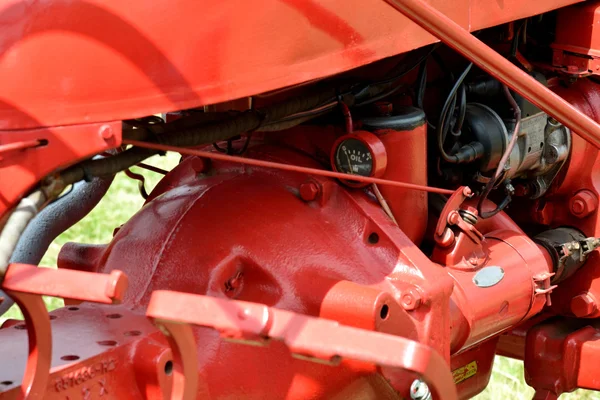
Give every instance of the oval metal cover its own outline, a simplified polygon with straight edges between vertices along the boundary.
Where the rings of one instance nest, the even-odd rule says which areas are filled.
[[[490,267],[485,267],[476,273],[477,274],[473,277],[473,281],[477,286],[482,288],[494,286],[502,280],[504,276],[504,272],[502,268],[497,266],[488,266]]]

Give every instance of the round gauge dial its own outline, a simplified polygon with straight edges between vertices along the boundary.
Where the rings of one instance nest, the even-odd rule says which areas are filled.
[[[373,155],[368,147],[363,141],[353,138],[348,138],[339,143],[335,152],[335,169],[340,172],[357,175],[366,176],[371,176],[373,171]]]
[[[384,145],[380,138],[373,133],[365,131],[357,131],[353,133],[345,135],[337,139],[332,148],[330,156],[331,164],[333,169],[338,172],[347,174],[378,178],[383,176],[387,165],[387,157]],[[342,178],[341,182],[346,185],[352,187],[363,187],[368,185],[369,183],[355,181],[351,179],[346,180]]]

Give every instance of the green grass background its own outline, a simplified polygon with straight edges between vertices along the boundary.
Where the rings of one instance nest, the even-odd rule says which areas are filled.
[[[128,220],[143,204],[143,200],[139,193],[137,181],[131,180],[121,172],[115,179],[107,194],[93,211],[81,221],[70,229],[59,236],[52,244],[39,265],[55,268],[57,256],[63,243],[72,241],[76,242],[100,244],[109,242],[114,229]],[[476,399],[483,400],[531,399],[535,391],[525,384],[523,377],[523,366],[522,362],[502,357],[496,357],[490,385]],[[169,169],[176,165],[180,156],[172,153],[162,157],[156,156],[149,160],[149,163],[162,168]],[[559,399],[566,400],[600,399],[600,393],[582,390],[562,395]],[[149,192],[160,179],[162,175],[137,168],[133,168],[134,172],[142,173],[146,178],[146,187]],[[46,304],[50,310],[63,306],[62,299],[46,298]],[[2,319],[11,318],[23,318],[17,307],[13,307]]]

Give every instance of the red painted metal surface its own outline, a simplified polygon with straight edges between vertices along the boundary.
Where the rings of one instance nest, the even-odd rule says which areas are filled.
[[[426,124],[408,132],[376,131],[389,157],[381,180],[323,170],[322,155],[329,154],[338,132],[334,129],[300,126],[282,136],[259,134],[245,157],[131,141],[136,146],[179,152],[187,156],[151,193],[143,209],[115,232],[112,242],[104,246],[66,245],[61,253],[58,272],[12,263],[1,286],[24,310],[26,325],[10,323],[0,330],[0,350],[4,358],[21,360],[0,371],[1,398],[262,398],[391,399],[407,395],[411,381],[422,376],[438,398],[472,397],[488,384],[499,334],[524,324],[498,341],[502,354],[526,358],[527,378],[543,399],[580,387],[600,389],[596,376],[584,367],[599,363],[598,327],[561,319],[538,325],[526,322],[544,309],[580,317],[599,317],[598,254],[594,254],[580,272],[559,287],[550,284],[554,264],[546,250],[536,244],[505,213],[471,224],[458,210],[476,213],[470,191],[427,187]],[[380,0],[356,6],[338,1],[271,0],[260,7],[239,0],[161,3],[151,6],[111,2],[48,2],[27,7],[11,1],[0,10],[0,20],[11,21],[0,44],[0,84],[3,88],[0,119],[0,138],[0,180],[19,183],[0,186],[0,215],[11,207],[23,193],[52,171],[121,144],[120,123],[111,121],[208,104],[216,111],[230,107],[213,103],[239,98],[234,107],[247,108],[253,102],[243,97],[339,73],[435,41],[409,20],[413,20],[576,131],[569,163],[546,199],[525,210],[538,223],[575,226],[589,236],[599,236],[597,167],[600,141],[600,89],[589,81],[554,88],[561,100],[467,32],[576,2],[565,0],[531,2],[387,0],[409,18],[394,12]],[[452,194],[435,229],[432,258],[417,247],[428,225],[427,193]],[[368,190],[349,188],[330,178],[379,184],[399,223],[399,230]],[[579,43],[562,32],[554,49],[592,55],[596,32],[588,27]],[[49,58],[34,92],[22,77],[39,76],[37,59],[65,47],[72,53],[67,73],[61,57]],[[59,311],[49,320],[40,295],[63,296],[71,307]],[[501,268],[503,275],[483,284],[485,271]],[[190,34],[184,42],[172,29],[173,21]],[[597,1],[569,12],[595,13]],[[354,130],[349,108],[343,108],[347,132]],[[123,300],[124,307],[92,306],[84,302],[114,303]],[[211,22],[198,29],[197,12]],[[124,293],[127,281],[121,269],[131,276],[131,291]],[[97,80],[99,75],[119,77],[109,82]],[[262,345],[244,347],[239,341]],[[24,345],[26,327],[29,357]]]
[[[4,146],[14,147],[18,144],[38,142],[37,146],[24,148],[19,151],[4,152],[0,158],[0,189],[0,216],[13,207],[23,195],[42,179],[55,170],[115,147],[121,145],[121,121],[98,124],[89,124],[73,126],[65,126],[16,131],[0,131],[0,149]]]
[[[388,153],[395,156],[389,157],[386,173],[382,176],[386,179],[406,182],[421,185],[427,185],[427,124],[423,120],[423,124],[410,131],[380,130],[376,132],[382,140]],[[382,186],[380,189],[383,196],[388,202],[400,229],[415,243],[421,243],[424,236],[428,217],[428,202],[426,193],[388,186]]]
[[[453,378],[462,399],[470,398],[481,392],[481,388],[487,386],[491,376],[496,349],[497,339],[491,339],[467,351],[461,353],[453,357],[451,363],[451,368],[453,372]]]
[[[134,309],[145,309],[154,290],[170,290],[259,303],[310,316],[319,316],[362,329],[383,332],[417,341],[433,348],[450,361],[458,354],[469,353],[481,366],[481,375],[464,385],[466,393],[472,394],[482,390],[487,382],[493,345],[483,345],[486,339],[539,312],[547,300],[535,278],[550,271],[550,259],[503,213],[477,225],[486,236],[483,261],[468,270],[435,265],[391,222],[378,205],[361,190],[348,189],[314,171],[318,164],[299,152],[269,144],[257,144],[249,149],[247,158],[231,157],[197,150],[179,149],[183,153],[212,157],[212,164],[202,163],[202,174],[198,175],[197,156],[189,156],[167,176],[141,211],[120,228],[111,244],[105,247],[91,247],[72,244],[64,247],[59,257],[59,267],[108,272],[116,268],[136,277],[123,302]],[[198,330],[195,338],[206,349],[199,352],[199,377],[214,398],[254,395],[293,398],[340,396],[365,379],[364,371],[349,361],[334,369],[322,369],[312,364],[297,364],[276,342],[265,348],[235,346],[205,330]],[[487,288],[476,287],[472,279],[482,267],[500,265],[507,275],[499,283]],[[251,361],[254,366],[251,375],[232,374],[232,366]],[[364,390],[381,397],[388,389],[365,384]],[[317,188],[313,197],[303,196],[302,188],[308,181]],[[274,367],[288,378],[275,382],[269,379]],[[294,164],[293,169],[259,161],[285,161]],[[224,200],[232,196],[243,199],[243,207]],[[310,377],[311,385],[302,384],[299,375]],[[487,350],[468,353],[481,344]],[[327,130],[313,132],[320,137],[326,136]],[[270,223],[263,224],[267,209]],[[198,231],[199,224],[211,229]],[[191,261],[194,266],[194,273],[187,267]],[[200,318],[191,312],[188,318]]]
[[[537,213],[544,213],[543,223],[552,227],[571,226],[580,230],[587,236],[600,236],[600,218],[594,198],[598,199],[600,192],[600,178],[597,173],[600,166],[600,158],[598,150],[577,134],[573,134],[571,154],[565,169],[561,173],[559,184],[555,186],[550,195],[541,202],[528,203],[526,207],[517,207],[513,212],[518,221],[525,222]],[[552,307],[555,312],[565,315],[574,315],[571,305],[573,298],[590,293],[594,299],[600,299],[600,282],[597,278],[600,270],[600,257],[593,252],[583,268],[552,292]],[[600,85],[588,80],[582,80],[566,86],[554,86],[553,90],[583,112],[600,122]],[[586,317],[592,318],[600,316],[600,312],[596,306]],[[580,206],[573,207],[576,202],[581,202]]]
[[[44,359],[47,364],[45,381],[40,381],[38,397],[30,396],[31,399],[139,399],[148,398],[161,399],[163,393],[169,393],[172,383],[170,368],[173,359],[171,351],[164,337],[144,315],[136,314],[123,307],[86,304],[76,307],[62,308],[51,313],[49,324],[52,328],[52,354]],[[2,381],[0,396],[1,400],[21,398],[20,386],[27,359],[27,332],[21,324],[0,328],[0,345],[3,357],[0,375]]]
[[[175,187],[162,194],[153,193],[144,210],[118,230],[114,240],[102,253],[94,270],[108,272],[116,267],[135,277],[123,303],[129,307],[144,309],[154,289],[165,289],[261,303],[312,316],[340,317],[349,322],[414,339],[443,352],[449,348],[444,343],[449,327],[439,324],[446,314],[441,307],[430,310],[431,304],[447,303],[452,283],[443,270],[436,268],[422,271],[422,278],[416,275],[416,264],[431,263],[391,222],[378,206],[359,192],[352,194],[334,181],[317,176],[312,178],[322,192],[315,200],[307,202],[300,198],[299,187],[308,180],[306,174],[213,160],[207,179],[199,179],[194,167],[195,157],[189,157],[164,179],[177,179],[161,187]],[[199,372],[213,398],[232,396],[258,396],[262,398],[312,398],[341,396],[356,384],[379,397],[391,389],[385,385],[375,384],[362,369],[348,361],[335,368],[295,360],[283,344],[273,343],[267,348],[241,347],[222,340],[209,331],[198,330],[195,337],[205,350],[199,351]],[[272,146],[265,145],[249,151],[248,157],[260,156],[315,168],[319,165],[299,153]],[[59,267],[74,265],[70,253],[79,259],[77,248],[71,245],[61,252]],[[402,298],[418,300],[423,306],[412,305],[415,315],[411,316],[398,301]],[[243,208],[223,199],[233,194],[246,201]],[[252,372],[237,374],[234,365],[251,363]],[[179,255],[195,264],[193,275],[175,255]],[[388,275],[401,282],[406,275],[410,280],[400,287],[385,279]],[[213,228],[203,234],[197,228],[196,221]],[[229,221],[244,221],[239,224],[223,224],[216,222],[226,217]],[[276,369],[282,378],[274,382],[270,377]],[[272,223],[262,224],[267,209]],[[418,319],[431,321],[419,328]],[[340,281],[353,281],[354,285],[340,285]],[[349,301],[359,295],[365,302]],[[285,256],[277,249],[287,248]],[[390,315],[382,314],[384,307]]]
[[[244,0],[202,1],[185,0],[144,3],[113,0],[57,1],[28,4],[18,0],[4,1],[0,13],[4,38],[0,44],[0,85],[3,89],[0,110],[0,129],[18,129],[126,119],[227,101],[329,76],[434,42],[434,38],[402,15],[390,11],[388,6],[379,0],[325,0],[268,0],[259,7]],[[525,3],[519,0],[453,0],[430,0],[433,6],[464,28],[479,29],[530,16],[578,2],[578,0],[549,0]],[[31,77],[36,77],[35,85],[31,85]]]
[[[120,301],[127,285],[126,277],[119,271],[114,271],[108,276],[85,272],[62,270],[51,270],[23,264],[10,264],[7,270],[2,283],[2,289],[13,298],[23,313],[26,325],[14,325],[15,328],[26,328],[28,340],[28,356],[21,355],[26,362],[20,386],[12,393],[19,398],[30,399],[37,399],[46,398],[47,387],[52,355],[52,337],[50,321],[42,295],[55,296],[109,304]],[[6,379],[4,386],[11,385],[16,381]],[[5,341],[8,347],[14,344],[10,341]],[[8,364],[13,369],[14,365]]]
[[[581,75],[600,74],[600,31],[599,27],[600,17],[600,1],[589,1],[579,5],[560,10],[557,14],[556,37],[552,47],[554,51],[552,63],[554,67],[560,67],[565,72],[572,75]]]
[[[465,29],[422,0],[385,0],[389,4],[473,62],[485,71],[507,85],[516,92],[577,133],[596,147],[600,149],[600,125],[566,101],[538,82],[532,77],[472,35]]]
[[[270,340],[282,341],[292,353],[302,358],[315,358],[327,363],[338,364],[345,358],[374,364],[381,367],[383,376],[398,390],[402,390],[405,372],[410,371],[419,374],[429,384],[435,398],[442,398],[452,400],[457,398],[452,376],[445,361],[435,350],[411,340],[405,338],[347,327],[333,321],[306,316],[253,303],[220,299],[210,297],[164,291],[154,291],[146,314],[160,321],[184,322],[216,329],[224,338],[266,344]],[[175,340],[178,350],[172,351],[184,356],[181,365],[195,365],[195,353],[187,354],[183,350],[190,347],[189,340]],[[185,357],[193,358],[186,363]],[[195,376],[195,369],[191,374]]]
[[[578,388],[584,388],[600,390],[600,380],[597,369],[600,362],[600,325],[596,322],[585,322],[574,320],[555,320],[535,326],[527,333],[525,358],[526,380],[528,384],[536,388],[536,398],[555,398],[562,393],[572,391]]]

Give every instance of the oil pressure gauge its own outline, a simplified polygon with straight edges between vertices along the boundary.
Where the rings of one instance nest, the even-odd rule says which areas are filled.
[[[343,136],[337,140],[333,147],[331,161],[333,169],[338,172],[369,177],[381,177],[385,171],[387,163],[387,157],[384,145],[381,141],[375,134],[364,131],[357,131],[355,133]],[[368,185],[368,183],[360,182],[349,180],[344,180],[343,183],[349,186],[356,187],[360,187]]]

